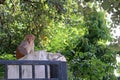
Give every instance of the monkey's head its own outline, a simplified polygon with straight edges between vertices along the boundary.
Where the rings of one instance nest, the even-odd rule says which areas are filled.
[[[29,34],[25,36],[25,40],[27,40],[30,44],[30,42],[35,40],[35,36],[33,34]]]

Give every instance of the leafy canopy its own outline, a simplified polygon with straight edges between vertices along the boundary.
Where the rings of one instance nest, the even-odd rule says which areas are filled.
[[[111,40],[111,37],[109,29],[107,26],[106,15],[106,11],[105,11],[98,6],[97,2],[92,3],[91,0],[87,0],[83,1],[79,0],[5,0],[4,3],[0,4],[0,44],[1,42],[0,49],[0,54],[4,56],[5,55],[9,53],[11,53],[12,54],[15,50],[17,46],[22,40],[25,35],[31,33],[35,35],[36,36],[35,45],[35,50],[45,49],[48,51],[55,52],[59,52],[63,54],[66,58],[68,62],[68,72],[69,80],[116,80],[116,78],[113,73],[115,65],[115,55],[114,50],[107,45],[106,43]],[[7,58],[5,57],[0,57],[2,59]],[[101,10],[99,11],[98,12],[98,7]]]

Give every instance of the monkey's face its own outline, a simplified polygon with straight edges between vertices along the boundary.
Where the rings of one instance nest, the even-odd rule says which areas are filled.
[[[26,38],[26,39],[29,43],[34,41],[35,38],[34,35],[30,34],[31,35],[27,35]]]

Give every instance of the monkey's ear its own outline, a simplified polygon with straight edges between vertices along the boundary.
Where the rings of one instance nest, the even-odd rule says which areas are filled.
[[[32,33],[31,35],[33,38],[34,41],[35,39],[35,37]]]
[[[35,40],[35,36],[33,35],[34,40]]]

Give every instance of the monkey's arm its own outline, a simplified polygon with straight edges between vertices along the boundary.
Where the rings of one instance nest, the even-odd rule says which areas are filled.
[[[30,44],[31,48],[30,53],[34,53],[34,44],[33,42],[31,46]]]
[[[28,42],[24,41],[22,42],[21,43],[18,47],[18,49],[22,54],[27,55],[28,53],[26,46],[27,48],[27,43]]]

